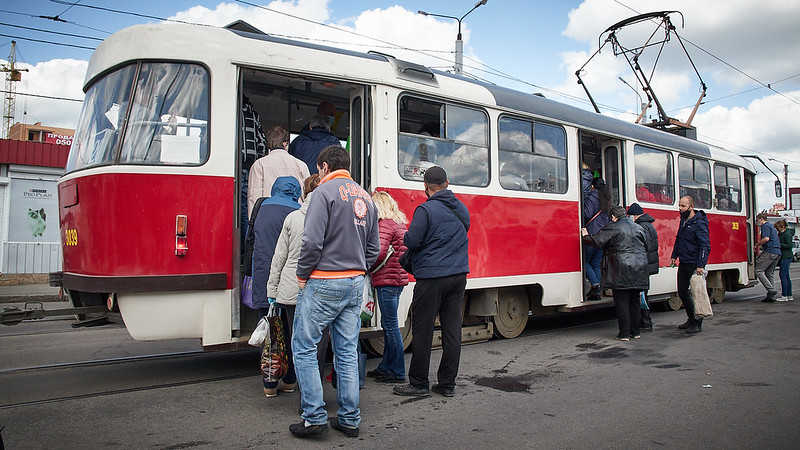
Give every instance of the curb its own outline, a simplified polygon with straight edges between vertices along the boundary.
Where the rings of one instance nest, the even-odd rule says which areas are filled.
[[[26,296],[0,296],[0,304],[9,303],[15,303],[38,302],[58,302],[64,300],[59,300],[58,295],[35,295],[33,296],[30,295]]]

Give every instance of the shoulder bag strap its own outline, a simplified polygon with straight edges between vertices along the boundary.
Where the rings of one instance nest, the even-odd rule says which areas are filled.
[[[377,272],[383,268],[386,264],[391,256],[393,255],[394,251],[393,245],[389,245],[386,256],[384,259],[374,270],[370,271],[371,275]]]

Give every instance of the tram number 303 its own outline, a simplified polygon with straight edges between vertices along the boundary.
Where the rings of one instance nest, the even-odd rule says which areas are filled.
[[[78,244],[78,236],[77,229],[66,229],[65,231],[65,235],[64,244],[67,246],[77,246]]]

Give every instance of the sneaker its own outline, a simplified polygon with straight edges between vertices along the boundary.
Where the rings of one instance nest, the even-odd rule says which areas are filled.
[[[701,325],[697,322],[693,322],[686,330],[686,332],[692,334],[697,333],[701,331]]]
[[[629,337],[625,337],[617,336],[617,340],[625,342],[630,341],[630,339]]]
[[[640,339],[641,337],[641,335],[635,335],[634,334],[633,339]]]
[[[783,296],[776,298],[777,303],[778,302],[787,302],[789,301],[789,297]]]
[[[385,372],[376,368],[376,369],[369,371],[366,372],[366,377],[375,378],[385,377],[389,375]]]
[[[455,392],[454,387],[448,386],[444,386],[440,384],[435,384],[431,387],[431,391],[432,391],[445,397],[455,397]]]
[[[330,427],[343,433],[346,437],[355,438],[359,437],[359,428],[357,427],[353,428],[345,426],[339,423],[338,417],[334,417],[329,419],[329,423]]]
[[[688,320],[682,324],[678,325],[678,328],[683,330],[688,329],[691,324],[691,321]]]
[[[266,398],[273,398],[277,397],[278,393],[278,387],[272,388],[263,387],[263,391]]]
[[[394,384],[401,384],[406,382],[406,381],[405,377],[397,377],[390,375],[384,375],[386,376],[376,377],[375,380],[377,383]]]
[[[406,384],[402,385],[393,387],[393,394],[403,396],[430,396],[428,387],[421,387],[415,386],[411,384]]]
[[[289,431],[295,436],[299,438],[315,437],[323,434],[327,432],[328,428],[328,424],[314,425],[310,425],[306,426],[305,421],[289,425]]]
[[[277,391],[283,393],[292,393],[296,391],[297,389],[297,382],[291,383],[292,384],[285,383],[281,380],[278,385],[277,387]]]

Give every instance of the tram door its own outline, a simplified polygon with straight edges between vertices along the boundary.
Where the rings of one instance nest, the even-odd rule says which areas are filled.
[[[754,246],[754,237],[758,236],[755,221],[755,213],[754,194],[754,177],[752,174],[745,172],[744,177],[745,201],[745,208],[747,224],[747,243],[748,265],[748,280],[755,280],[754,261],[754,256],[753,252]]]
[[[350,98],[350,133],[347,145],[351,159],[351,168],[350,170],[352,178],[366,190],[371,193],[371,187],[370,166],[371,162],[370,129],[370,103],[366,88],[362,87],[353,88]]]
[[[622,172],[622,153],[620,149],[619,141],[606,141],[603,146],[602,154],[603,166],[603,177],[607,184],[611,195],[612,205],[624,205],[624,194],[621,188],[622,184],[622,180],[621,176]]]

